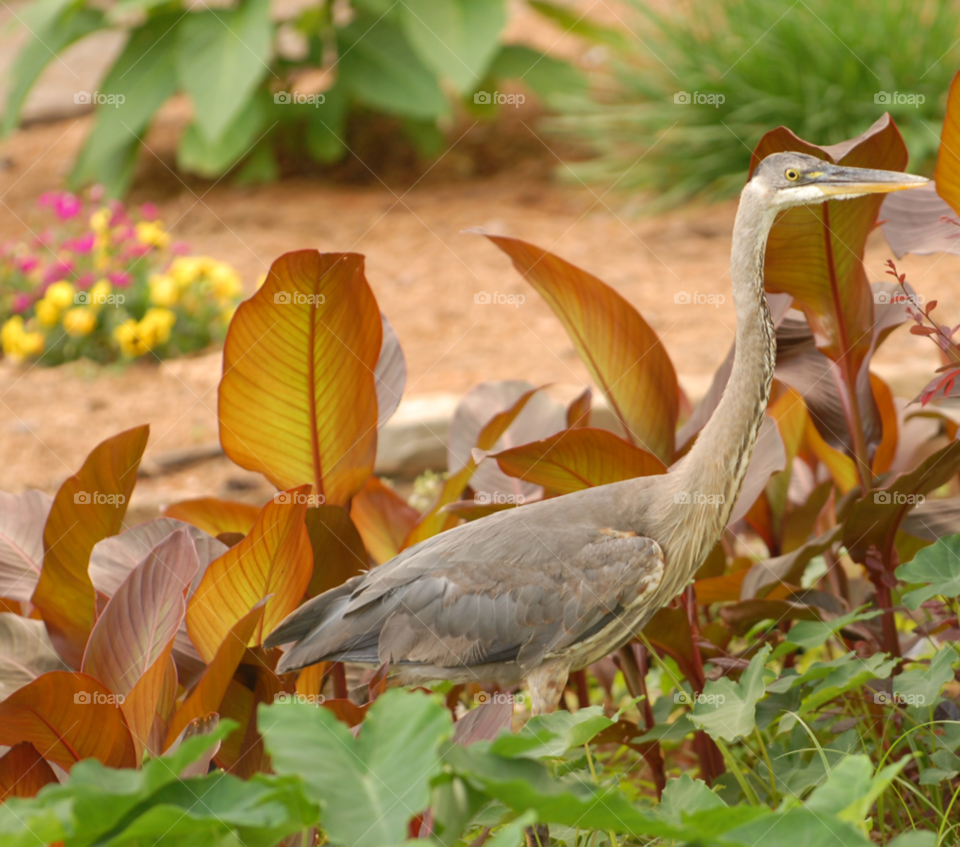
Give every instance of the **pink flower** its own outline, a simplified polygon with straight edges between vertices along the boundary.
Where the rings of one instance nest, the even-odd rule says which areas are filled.
[[[91,286],[97,280],[97,275],[91,272],[87,272],[77,279],[75,283],[78,289],[85,289]]]
[[[159,215],[159,210],[153,203],[143,203],[140,208],[140,215],[145,220],[151,221],[156,219]]]
[[[108,274],[108,278],[112,285],[119,288],[127,288],[132,282],[132,277],[129,273],[123,272],[112,272]]]
[[[25,311],[30,307],[32,300],[30,296],[21,292],[14,297],[12,305],[12,310],[16,313],[21,313]]]
[[[175,255],[188,255],[191,251],[190,245],[186,242],[180,241],[175,241],[170,248],[170,252]]]
[[[135,237],[135,229],[131,226],[126,226],[121,229],[112,237],[115,242],[121,242]],[[118,223],[122,222],[122,219],[116,222]],[[115,225],[112,220],[111,225]]]
[[[43,281],[48,284],[62,279],[71,275],[75,264],[70,259],[58,259],[49,265],[43,275]]]
[[[45,192],[38,200],[38,205],[42,208],[50,207],[61,220],[66,220],[77,216],[80,212],[82,208],[82,201],[75,195],[69,192]]]
[[[89,197],[92,202],[97,203],[101,200],[104,194],[104,188],[101,184],[97,184],[92,186],[89,192]]]
[[[40,262],[38,258],[34,256],[23,256],[18,258],[17,263],[19,270],[23,273],[28,274],[32,271],[37,268]]]
[[[82,254],[89,253],[93,248],[95,241],[95,234],[91,232],[85,235],[75,239],[71,239],[63,243],[63,248],[70,251]]]
[[[132,244],[126,247],[121,257],[122,260],[128,260],[132,258],[139,258],[149,253],[151,249],[151,245],[143,244]]]

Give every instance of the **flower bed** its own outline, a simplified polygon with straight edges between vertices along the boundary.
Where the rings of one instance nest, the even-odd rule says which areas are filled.
[[[54,365],[84,357],[101,363],[141,357],[169,358],[199,350],[221,340],[243,292],[239,276],[231,266],[208,257],[189,255],[189,245],[172,241],[152,204],[144,204],[134,213],[118,201],[102,201],[101,192],[93,188],[87,201],[67,192],[50,192],[39,197],[38,206],[55,217],[57,224],[40,232],[30,243],[8,243],[0,246],[0,339],[4,355],[15,361],[33,360],[45,365]]]

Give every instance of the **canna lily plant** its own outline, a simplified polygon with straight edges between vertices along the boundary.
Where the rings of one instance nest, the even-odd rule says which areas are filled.
[[[261,288],[234,313],[226,336],[218,402],[221,445],[233,462],[264,475],[278,491],[262,508],[208,497],[174,503],[160,519],[129,528],[124,519],[150,429],[140,426],[104,440],[52,498],[36,491],[0,496],[0,644],[15,661],[0,665],[0,787],[0,832],[25,845],[34,830],[66,843],[130,843],[163,836],[178,802],[158,778],[161,764],[194,793],[224,782],[236,799],[215,825],[197,812],[189,826],[217,826],[265,844],[303,844],[322,835],[333,844],[375,846],[415,840],[515,844],[534,820],[571,847],[628,838],[695,844],[753,845],[775,829],[779,844],[951,844],[956,839],[960,772],[959,665],[960,526],[958,425],[944,396],[915,404],[898,399],[869,366],[876,349],[902,324],[916,325],[920,298],[904,279],[871,282],[863,265],[864,244],[881,211],[876,197],[789,211],[775,224],[767,248],[765,281],[779,334],[774,390],[740,500],[724,535],[691,584],[618,654],[570,677],[566,712],[534,718],[513,734],[514,703],[523,718],[522,694],[448,685],[423,693],[388,690],[387,668],[365,676],[334,662],[277,675],[280,648],[264,649],[264,638],[300,603],[467,519],[623,479],[665,472],[689,450],[722,394],[733,358],[731,350],[703,400],[692,410],[660,339],[637,310],[604,282],[547,251],[515,238],[489,237],[560,319],[616,421],[616,432],[592,426],[592,389],[562,406],[542,388],[519,381],[480,384],[463,398],[451,424],[449,467],[426,508],[416,509],[373,472],[378,431],[396,410],[406,383],[402,349],[367,283],[362,255],[297,251],[277,258]],[[904,170],[907,148],[887,116],[850,143],[818,148],[781,127],[765,135],[754,152],[754,164],[775,151],[796,150],[839,164]],[[121,769],[139,799],[122,814],[84,817],[93,784],[108,809],[117,803],[106,768]],[[936,189],[955,215],[960,164],[942,152]],[[945,150],[960,125],[960,83],[954,83],[944,133]],[[277,815],[267,821],[243,791],[271,797]],[[230,817],[245,802],[252,817]]]

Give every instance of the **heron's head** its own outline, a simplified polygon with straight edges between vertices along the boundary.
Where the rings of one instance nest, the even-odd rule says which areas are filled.
[[[771,207],[780,208],[820,203],[828,199],[850,199],[874,193],[884,193],[917,187],[929,182],[924,177],[892,171],[856,168],[832,164],[812,156],[793,152],[770,154],[759,164],[748,184],[763,197]]]

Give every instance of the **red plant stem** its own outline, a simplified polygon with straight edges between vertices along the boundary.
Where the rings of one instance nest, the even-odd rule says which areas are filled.
[[[586,708],[590,705],[589,696],[589,687],[585,669],[573,672],[569,675],[568,684],[574,688],[578,701],[578,709]]]
[[[696,694],[702,694],[706,680],[698,641],[700,634],[695,591],[692,584],[687,586],[682,596],[682,601],[686,609],[691,636],[693,668],[697,678],[690,681]],[[713,740],[701,729],[694,734],[694,749],[698,757],[702,777],[711,786],[719,776],[725,772],[726,768],[721,752]]]
[[[862,417],[856,390],[856,380],[857,374],[853,372],[853,364],[851,356],[851,347],[843,312],[833,253],[832,236],[828,202],[822,203],[826,262],[830,278],[831,295],[836,318],[840,356],[839,361],[848,398],[848,404],[843,404],[845,415],[852,439],[855,459],[862,486],[864,497],[872,488],[872,476],[862,424]]]
[[[334,692],[335,699],[348,699],[348,693],[344,665],[340,662],[335,662],[332,666],[330,670]]]
[[[653,729],[655,722],[645,687],[646,663],[645,649],[641,644],[641,662],[638,661],[633,643],[622,646],[618,652],[619,665],[624,675],[624,679],[631,697],[643,696],[641,703],[641,710],[647,730]],[[662,793],[666,785],[664,763],[659,743],[655,741],[645,746],[642,754],[650,768],[657,791],[658,799],[662,797]]]
[[[874,580],[878,604],[883,611],[881,617],[884,651],[897,658],[901,658],[900,644],[895,622],[894,613],[892,609],[892,600],[889,586],[883,580],[883,574],[878,574]]]

